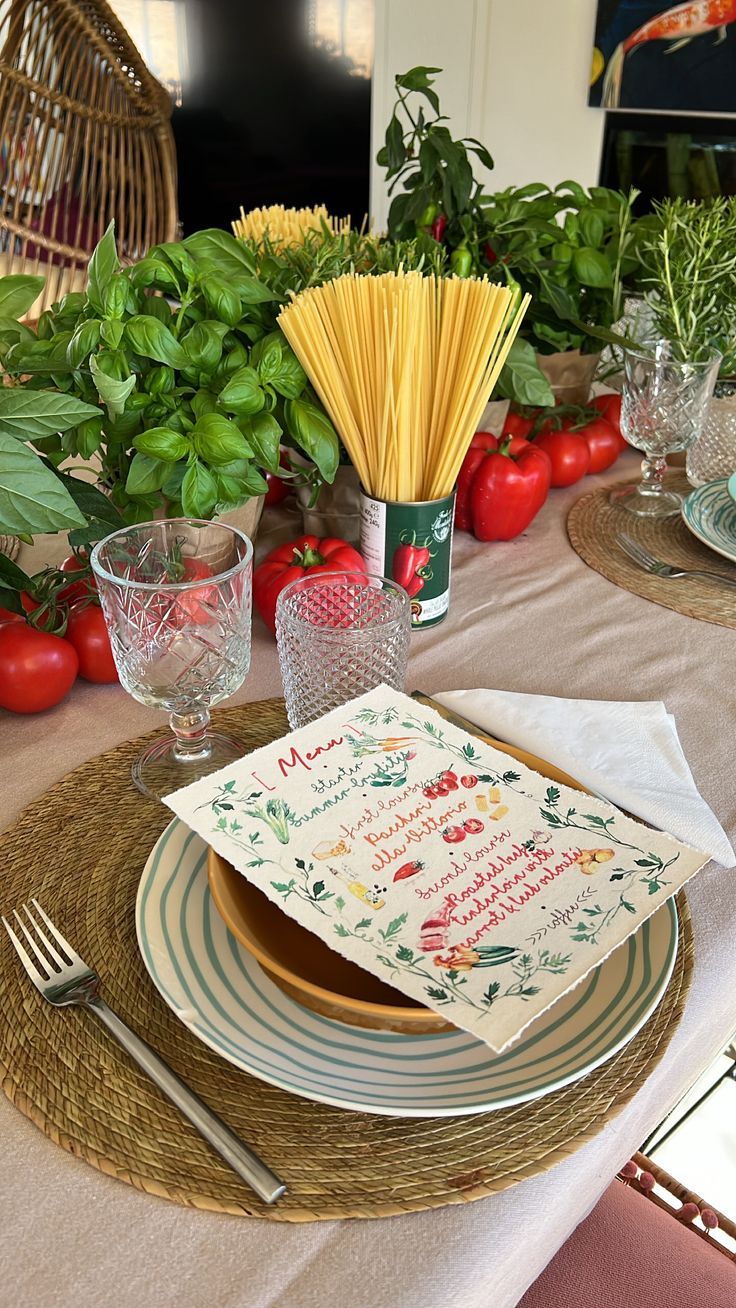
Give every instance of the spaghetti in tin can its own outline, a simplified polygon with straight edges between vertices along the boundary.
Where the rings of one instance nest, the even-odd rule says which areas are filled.
[[[369,572],[392,578],[408,592],[411,605],[411,623],[413,629],[435,626],[446,617],[449,605],[455,491],[441,499],[416,502],[389,501],[378,499],[361,490],[361,551]]]

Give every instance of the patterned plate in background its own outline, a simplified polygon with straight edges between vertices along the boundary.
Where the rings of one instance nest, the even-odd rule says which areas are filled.
[[[731,561],[736,563],[736,505],[729,492],[729,479],[722,478],[695,489],[684,499],[681,512],[685,525],[702,543]]]
[[[495,1056],[481,1041],[460,1030],[434,1035],[412,1036],[362,1029],[333,1022],[298,1005],[273,984],[225,926],[216,909],[207,885],[207,845],[176,818],[157,841],[143,872],[135,908],[138,942],[145,965],[166,1003],[197,1038],[238,1067],[299,1096],[340,1107],[394,1116],[419,1117],[466,1115],[530,1100],[577,1080],[612,1056],[642,1028],[664,993],[674,965],[678,934],[676,908],[670,900],[583,982],[539,1017],[507,1053]]]

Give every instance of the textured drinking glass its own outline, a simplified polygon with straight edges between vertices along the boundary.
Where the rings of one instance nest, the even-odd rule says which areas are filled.
[[[665,339],[647,343],[637,350],[623,349],[625,374],[621,420],[621,430],[626,440],[645,455],[642,465],[642,482],[611,493],[611,501],[642,517],[657,518],[679,513],[682,502],[682,496],[663,488],[663,479],[667,470],[666,454],[689,448],[701,435],[722,356],[715,350],[710,350],[698,361],[682,361],[673,357],[673,344]]]
[[[404,690],[410,640],[410,602],[407,593],[391,579],[338,571],[306,575],[287,585],[278,597],[276,608],[276,632],[280,666],[290,727],[296,729],[383,683],[399,690]]]
[[[240,531],[222,524],[182,518],[151,522],[122,529],[104,539],[93,550],[91,559],[120,682],[138,702],[168,711],[173,734],[147,746],[131,767],[134,781],[142,792],[157,799],[241,757],[244,750],[235,740],[209,731],[210,708],[235,692],[243,682],[250,666],[252,544]]]
[[[716,384],[714,396],[709,403],[702,434],[687,453],[686,470],[689,482],[696,487],[724,477],[729,477],[736,469],[736,382],[724,381]]]

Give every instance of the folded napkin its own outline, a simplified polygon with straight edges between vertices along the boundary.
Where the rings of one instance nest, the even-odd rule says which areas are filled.
[[[484,689],[440,693],[434,696],[437,702],[465,717],[485,731],[556,764],[589,789],[610,802],[705,853],[726,868],[736,866],[736,855],[716,817],[698,792],[678,738],[675,721],[661,702],[615,702],[567,699]]]

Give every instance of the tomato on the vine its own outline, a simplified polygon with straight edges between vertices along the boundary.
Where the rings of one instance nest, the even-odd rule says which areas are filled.
[[[556,488],[569,486],[581,479],[588,471],[590,464],[590,452],[583,436],[568,430],[560,430],[543,433],[535,439],[534,444],[547,453],[552,463],[551,486]]]
[[[611,467],[617,460],[621,452],[621,444],[620,439],[613,427],[605,418],[601,417],[588,422],[585,426],[577,429],[577,434],[583,437],[588,447],[590,455],[589,474],[599,473]]]
[[[36,630],[24,623],[8,622],[0,627],[0,707],[22,714],[37,713],[52,707],[65,697],[76,679],[79,662],[76,651],[68,641],[45,632]]]
[[[527,438],[534,424],[534,417],[525,417],[515,412],[509,411],[504,422],[502,430],[502,437],[509,436],[516,437]]]
[[[79,675],[86,680],[94,683],[109,684],[119,680],[102,609],[96,604],[83,604],[79,603],[71,607],[67,624],[66,639],[73,647],[79,659]]]
[[[0,607],[0,624],[23,622],[24,620],[23,616],[13,611],[3,607]]]

